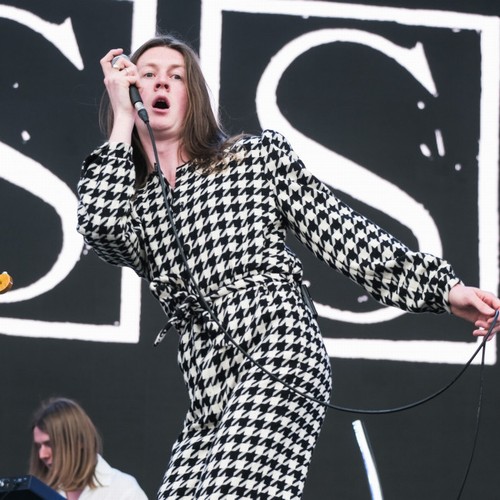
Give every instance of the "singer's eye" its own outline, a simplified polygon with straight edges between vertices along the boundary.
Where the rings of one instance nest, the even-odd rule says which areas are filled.
[[[182,76],[178,74],[173,74],[172,76],[171,74],[171,79],[176,80],[182,80]]]
[[[152,78],[154,77],[154,73],[150,72],[146,72],[145,74],[144,72],[144,77],[147,78]]]

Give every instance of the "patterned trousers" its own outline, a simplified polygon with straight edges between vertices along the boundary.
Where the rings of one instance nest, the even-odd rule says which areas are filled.
[[[232,345],[221,332],[207,335],[205,322],[193,320],[180,335],[179,363],[185,379],[191,402],[182,433],[174,445],[169,465],[158,493],[158,499],[301,499],[308,468],[326,411],[325,407],[298,395],[257,367]],[[328,401],[331,385],[330,363],[317,324],[303,301],[297,284],[270,281],[247,287],[228,296],[214,305],[218,318],[236,342],[269,371],[303,392],[323,401]]]

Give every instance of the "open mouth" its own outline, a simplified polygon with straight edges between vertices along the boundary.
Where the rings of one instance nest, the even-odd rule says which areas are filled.
[[[153,108],[158,109],[169,109],[170,105],[167,99],[163,97],[158,97],[153,103]]]

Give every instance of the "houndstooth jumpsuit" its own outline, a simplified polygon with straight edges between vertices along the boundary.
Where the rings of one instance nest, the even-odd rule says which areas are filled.
[[[290,229],[315,255],[360,284],[379,301],[411,311],[446,311],[448,290],[458,281],[447,262],[430,255],[411,251],[388,234],[344,204],[306,170],[282,134],[268,130],[257,136],[243,139],[234,146],[226,168],[216,173],[202,174],[188,163],[178,168],[175,188],[167,194],[191,272],[222,326],[244,350],[268,370],[309,395],[327,402],[331,387],[330,365],[318,326],[301,295],[302,265],[285,243],[285,232]],[[131,146],[106,143],[85,160],[79,185],[79,230],[101,258],[115,265],[128,266],[147,281],[179,335],[178,359],[191,401],[182,432],[173,447],[170,462],[158,494],[158,499],[300,499],[310,460],[324,417],[325,407],[297,395],[265,374],[232,345],[186,283],[189,279],[169,223],[157,173],[151,174],[145,187],[135,191]]]

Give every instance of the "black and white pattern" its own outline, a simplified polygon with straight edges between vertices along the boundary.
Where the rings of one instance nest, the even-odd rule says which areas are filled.
[[[411,311],[446,311],[448,289],[459,281],[445,260],[411,250],[341,202],[306,170],[285,139],[274,131],[264,131],[261,136],[244,139],[235,146],[226,169],[207,175],[195,170],[189,163],[178,168],[175,189],[169,193],[169,201],[193,276],[227,332],[263,366],[300,390],[322,400],[328,400],[331,381],[329,362],[317,324],[301,298],[302,265],[284,242],[289,229],[318,257],[359,283],[379,301]],[[186,287],[187,275],[169,223],[157,174],[151,174],[145,187],[135,192],[131,149],[127,145],[106,143],[85,161],[80,184],[79,230],[100,256],[110,263],[130,267],[148,282],[180,336],[178,361],[192,402],[181,435],[175,445],[158,498],[211,499],[300,498],[311,456],[325,414],[324,407],[298,396],[253,365],[231,343],[204,309],[191,289]]]

